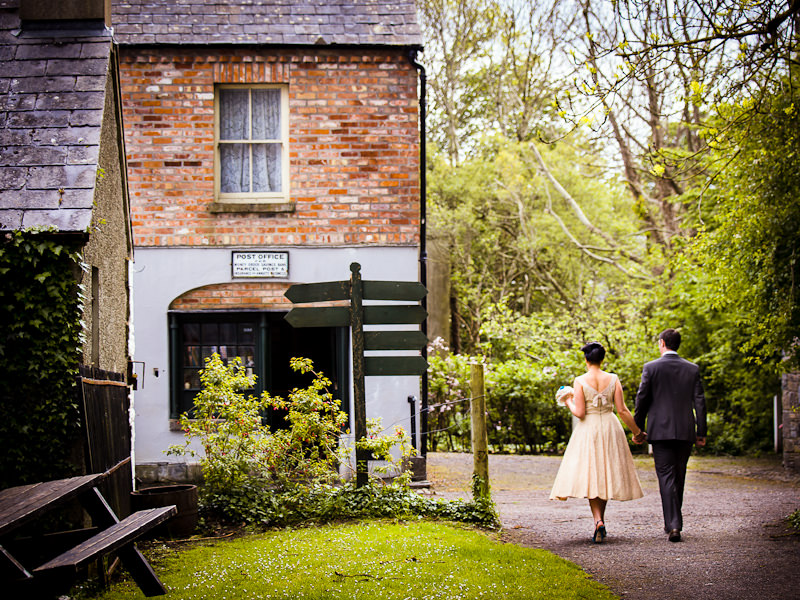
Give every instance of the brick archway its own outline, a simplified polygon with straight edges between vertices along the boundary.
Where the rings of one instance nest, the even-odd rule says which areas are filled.
[[[171,302],[169,309],[181,311],[190,310],[256,309],[275,308],[288,310],[291,306],[291,302],[283,296],[290,284],[282,282],[227,282],[229,283],[214,284],[193,289],[181,295]]]

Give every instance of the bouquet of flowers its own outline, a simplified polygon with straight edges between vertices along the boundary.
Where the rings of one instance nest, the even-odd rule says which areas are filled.
[[[573,397],[574,391],[571,386],[561,386],[557,391],[555,396],[556,402],[562,405],[566,406],[566,402],[568,399]]]

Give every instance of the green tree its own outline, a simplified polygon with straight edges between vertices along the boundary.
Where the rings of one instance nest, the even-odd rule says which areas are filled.
[[[429,181],[431,226],[450,247],[454,312],[460,335],[453,345],[456,351],[473,352],[480,342],[480,328],[487,308],[501,300],[523,316],[538,312],[593,314],[599,304],[630,295],[630,289],[645,286],[648,275],[634,255],[642,250],[642,241],[635,235],[637,223],[629,201],[618,184],[605,180],[597,167],[586,163],[594,149],[575,138],[537,150],[535,142],[513,142],[498,136],[483,141],[483,154],[454,167],[434,156]],[[554,166],[547,171],[569,182],[567,190],[538,168],[541,158]]]
[[[771,97],[764,96],[757,105],[748,100],[720,108],[721,118],[730,121],[745,113],[749,116],[739,127],[729,129],[726,137],[719,141],[711,160],[729,156],[727,166],[702,195],[703,229],[692,245],[693,258],[708,271],[707,297],[717,309],[736,315],[738,321],[748,323],[749,338],[742,344],[745,350],[762,360],[773,360],[776,354],[784,353],[791,366],[797,367],[800,331],[800,189],[800,107],[788,76],[782,84],[773,87]]]

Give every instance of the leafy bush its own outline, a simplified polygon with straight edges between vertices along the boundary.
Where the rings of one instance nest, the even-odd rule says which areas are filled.
[[[349,518],[431,516],[492,526],[499,522],[490,499],[478,498],[474,501],[451,501],[427,499],[409,489],[410,472],[404,473],[388,485],[374,475],[367,485],[358,488],[351,482],[343,482],[337,472],[338,467],[348,463],[353,451],[340,443],[340,435],[347,419],[346,414],[339,410],[339,402],[326,390],[330,382],[318,372],[307,389],[294,389],[286,400],[264,393],[259,397],[245,396],[244,391],[253,387],[254,376],[247,377],[240,361],[236,358],[225,365],[217,354],[208,359],[201,375],[203,387],[195,402],[194,419],[184,414],[180,420],[186,436],[185,444],[171,447],[169,453],[181,455],[197,455],[192,442],[198,438],[204,450],[200,460],[205,482],[201,489],[201,507],[205,518],[261,526],[285,525],[306,521],[326,521]],[[375,459],[387,461],[389,469],[396,468],[411,451],[410,441],[403,428],[396,428],[391,435],[382,435],[380,420],[370,420],[367,438],[357,441],[358,446],[368,450]],[[270,407],[286,411],[287,428],[272,432],[262,423],[261,412]],[[313,373],[313,365],[307,359],[291,359],[292,369]]]
[[[304,522],[326,522],[349,519],[384,517],[402,519],[425,517],[478,524],[490,528],[500,526],[493,502],[489,498],[477,497],[473,500],[431,498],[422,496],[409,488],[406,482],[401,480],[386,484],[375,478],[370,478],[368,484],[358,488],[352,480],[338,485],[321,484],[284,490],[274,489],[253,484],[241,486],[231,494],[210,496],[204,495],[205,502],[202,507],[204,518],[215,519],[256,526],[284,526]]]
[[[787,521],[792,528],[800,534],[800,509],[796,510],[787,517]]]
[[[182,414],[181,423],[186,439],[184,444],[171,446],[167,453],[194,456],[198,453],[191,444],[196,437],[201,441],[203,451],[200,462],[204,478],[203,493],[211,497],[219,495],[247,498],[253,485],[290,489],[299,485],[311,485],[333,481],[340,462],[346,458],[346,450],[339,445],[339,436],[347,417],[339,408],[339,401],[326,391],[329,381],[317,372],[309,388],[292,390],[287,401],[264,392],[258,397],[242,393],[254,385],[255,375],[247,376],[243,365],[238,357],[225,364],[217,353],[206,359],[206,364],[200,375],[202,388],[195,400],[193,416]],[[271,432],[262,419],[263,412],[269,407],[286,411],[287,428]],[[306,373],[312,371],[311,361],[292,358],[292,369]]]
[[[496,452],[547,452],[561,449],[570,435],[570,418],[568,412],[555,404],[553,398],[559,386],[570,383],[575,372],[561,354],[544,363],[516,358],[484,364],[486,393],[487,429],[490,448]],[[483,359],[462,355],[450,354],[445,345],[437,340],[429,358],[429,438],[432,450],[470,451],[470,365]]]
[[[428,430],[428,438],[431,451],[444,450],[468,450],[470,442],[470,417],[468,401],[471,395],[470,388],[470,364],[474,359],[470,356],[451,353],[440,337],[428,348],[428,391],[429,395]]]
[[[499,453],[507,449],[522,453],[535,453],[559,450],[570,435],[570,413],[554,402],[555,393],[559,386],[570,382],[570,375],[554,366],[543,367],[523,360],[510,360],[493,366],[488,372],[486,378],[489,441]]]
[[[80,244],[50,235],[45,231],[16,231],[3,234],[0,244],[0,362],[2,368],[0,375],[0,437],[3,441],[3,455],[0,461],[0,488],[76,474],[72,453],[79,442],[80,425],[76,386],[82,341],[82,307],[77,278],[81,270]]]

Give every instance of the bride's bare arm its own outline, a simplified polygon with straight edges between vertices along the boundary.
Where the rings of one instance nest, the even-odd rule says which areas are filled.
[[[581,383],[578,377],[576,378],[573,385],[573,397],[565,402],[566,405],[577,419],[584,419],[586,411],[585,406],[585,400]]]
[[[641,432],[641,430],[635,422],[631,413],[624,402],[624,396],[621,384],[618,377],[616,381],[614,400],[618,414],[635,436],[638,436]]]

